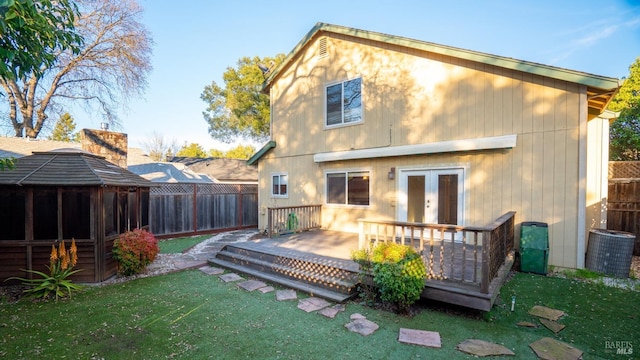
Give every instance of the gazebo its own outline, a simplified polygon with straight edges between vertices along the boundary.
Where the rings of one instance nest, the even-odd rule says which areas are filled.
[[[113,242],[120,234],[135,228],[148,228],[149,214],[149,188],[154,185],[149,181],[96,155],[77,149],[60,149],[48,152],[35,152],[31,155],[17,159],[15,169],[0,171],[0,282],[12,276],[26,277],[25,269],[47,272],[51,247],[63,240],[69,245],[75,239],[79,257],[76,269],[83,269],[72,277],[74,281],[88,283],[102,282],[116,274],[116,264],[112,254]]]

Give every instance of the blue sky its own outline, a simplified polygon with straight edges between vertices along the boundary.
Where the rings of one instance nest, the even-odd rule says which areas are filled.
[[[179,145],[194,142],[201,144],[207,150],[214,148],[225,149],[229,147],[210,138],[202,113],[207,105],[199,98],[205,86],[214,81],[223,86],[222,75],[228,67],[235,67],[237,60],[245,56],[273,56],[279,53],[287,54],[318,21],[395,35],[612,77],[622,78],[628,75],[628,67],[640,54],[640,4],[635,0],[619,0],[597,1],[592,0],[480,1],[467,0],[424,1],[363,1],[327,0],[318,2],[304,1],[244,1],[192,0],[180,2],[164,0],[138,0],[145,11],[142,20],[154,38],[153,67],[144,98],[131,100],[127,109],[120,113],[122,128],[113,130],[128,133],[130,146],[139,147],[154,132]],[[79,127],[99,128],[100,119],[91,120],[74,117]]]

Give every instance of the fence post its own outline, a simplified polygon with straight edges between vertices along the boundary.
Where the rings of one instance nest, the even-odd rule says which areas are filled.
[[[491,281],[489,271],[490,266],[491,242],[491,230],[486,230],[482,232],[483,236],[482,241],[482,259],[481,274],[482,278],[481,285],[481,293],[489,293],[489,285]]]
[[[270,239],[272,236],[272,210],[271,208],[267,208],[268,221],[267,222],[267,234]]]

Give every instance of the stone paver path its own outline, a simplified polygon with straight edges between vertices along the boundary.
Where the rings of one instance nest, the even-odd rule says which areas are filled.
[[[440,334],[437,332],[421,330],[410,329],[404,328],[400,328],[399,333],[398,341],[402,343],[417,345],[428,347],[437,348],[441,348],[441,341]]]
[[[324,316],[329,318],[333,318],[340,312],[342,312],[346,310],[346,306],[343,304],[336,304],[336,305],[322,309],[318,312],[320,314]]]
[[[470,354],[481,357],[490,356],[515,356],[514,352],[507,348],[505,346],[476,339],[468,339],[457,345],[456,349],[462,352]]]
[[[200,271],[208,275],[219,275],[224,273],[224,269],[210,266],[204,266],[199,268]]]
[[[563,311],[542,306],[536,305],[530,309],[528,313],[531,315],[550,320],[557,321],[561,317],[565,315]]]
[[[265,293],[273,292],[275,290],[273,286],[267,286],[260,288],[257,290],[264,294]]]
[[[529,345],[539,358],[545,360],[579,360],[582,356],[583,352],[563,342],[550,338],[543,338]]]
[[[310,298],[300,299],[297,307],[302,310],[307,312],[311,312],[319,310],[327,307],[332,304],[321,298],[315,297],[308,297]]]
[[[364,336],[370,335],[376,331],[379,327],[377,324],[367,319],[362,315],[357,313],[352,315],[351,316],[351,322],[344,325],[350,331],[358,333]]]
[[[297,293],[293,290],[280,290],[276,291],[276,300],[280,301],[293,300],[297,299]]]
[[[266,287],[266,285],[264,282],[256,280],[248,280],[238,284],[238,287],[250,292],[261,288]]]
[[[221,279],[225,282],[233,282],[243,280],[245,279],[235,273],[228,273],[226,274],[220,275],[220,279]]]

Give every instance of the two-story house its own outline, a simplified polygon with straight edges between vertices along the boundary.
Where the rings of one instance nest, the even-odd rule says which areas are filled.
[[[271,100],[271,140],[248,161],[259,166],[260,229],[268,226],[268,208],[317,204],[321,205],[321,228],[349,232],[358,232],[358,219],[370,218],[409,222],[484,226],[507,212],[515,211],[516,230],[523,221],[547,222],[550,243],[549,264],[570,268],[583,267],[589,228],[602,226],[606,219],[605,210],[609,120],[604,108],[622,85],[618,79],[411,39],[319,22],[296,46],[281,65],[268,74],[264,87]]]

